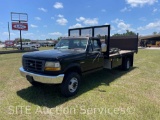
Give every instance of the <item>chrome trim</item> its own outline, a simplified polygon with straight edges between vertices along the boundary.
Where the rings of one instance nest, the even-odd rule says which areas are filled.
[[[24,70],[23,67],[20,67],[19,70],[21,74],[21,76],[25,77],[25,79],[27,75],[32,76],[35,82],[36,81],[42,83],[54,84],[58,84],[62,83],[64,76],[64,74],[62,74],[55,76],[51,76],[38,74],[32,73]]]

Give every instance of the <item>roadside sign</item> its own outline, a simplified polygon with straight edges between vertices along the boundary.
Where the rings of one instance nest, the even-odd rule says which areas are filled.
[[[12,30],[24,30],[28,31],[28,23],[22,23],[16,22],[12,22]]]
[[[6,40],[5,43],[5,47],[13,47],[14,45],[14,41]]]

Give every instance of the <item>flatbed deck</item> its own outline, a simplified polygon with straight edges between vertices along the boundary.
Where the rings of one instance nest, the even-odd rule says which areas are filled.
[[[134,53],[134,51],[130,50],[120,50],[119,52],[112,54],[109,55],[109,57],[113,57],[122,56],[126,54]]]

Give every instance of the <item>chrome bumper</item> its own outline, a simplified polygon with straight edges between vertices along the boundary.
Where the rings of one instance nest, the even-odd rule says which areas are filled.
[[[36,81],[42,83],[54,84],[58,84],[62,83],[64,76],[64,74],[61,74],[57,76],[50,76],[44,75],[36,74],[29,72],[25,71],[22,66],[21,68],[20,66],[19,70],[22,76],[26,78],[27,75],[33,77],[34,81]]]

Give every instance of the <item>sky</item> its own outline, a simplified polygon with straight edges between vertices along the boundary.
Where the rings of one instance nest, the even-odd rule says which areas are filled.
[[[12,30],[11,12],[22,13],[27,13],[28,17],[28,31],[22,31],[22,38],[28,39],[35,40],[56,39],[61,36],[67,36],[68,28],[84,27],[109,24],[111,25],[111,35],[118,33],[123,33],[127,30],[134,31],[132,32],[138,33],[143,36],[146,35],[150,35],[154,32],[160,32],[160,2],[157,0],[0,0],[0,41],[4,41],[9,39],[8,30],[8,21],[10,30],[11,40],[14,40],[15,38],[19,38],[20,35],[18,30]]]

